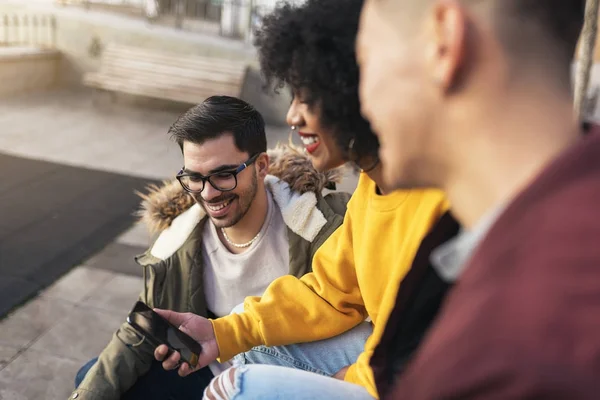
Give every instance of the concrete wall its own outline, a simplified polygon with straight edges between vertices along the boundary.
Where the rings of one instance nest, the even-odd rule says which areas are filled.
[[[42,50],[31,48],[21,48],[17,47],[5,48],[0,47],[0,83],[0,97],[4,97],[8,96],[36,90],[44,90],[55,86],[57,83],[61,61],[59,52],[51,50]]]
[[[151,49],[188,54],[194,54],[236,60],[244,60],[250,63],[255,62],[255,54],[252,48],[239,42],[217,37],[205,37],[152,25],[144,21],[135,20],[127,21],[114,21],[89,18],[93,16],[79,13],[77,15],[61,14],[57,15],[56,47],[64,54],[65,72],[63,77],[66,82],[79,82],[83,73],[96,70],[99,66],[102,49],[111,42]]]
[[[8,2],[0,4],[0,12],[52,13],[56,20],[55,46],[62,54],[59,80],[62,85],[73,86],[81,85],[83,73],[97,70],[100,64],[102,49],[111,42],[177,53],[192,54],[246,61],[251,67],[241,95],[245,100],[255,105],[269,124],[281,125],[285,123],[285,113],[289,105],[288,96],[276,96],[263,90],[258,69],[256,54],[254,48],[246,42],[212,35],[191,33],[152,24],[145,20],[99,12],[86,11],[77,7],[50,6],[33,8],[20,2]]]

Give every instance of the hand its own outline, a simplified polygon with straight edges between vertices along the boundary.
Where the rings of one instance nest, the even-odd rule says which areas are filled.
[[[180,364],[180,356],[179,352],[174,352],[167,357],[169,349],[166,345],[161,345],[156,348],[154,354],[156,360],[161,361],[164,369],[168,371],[179,367],[178,374],[184,377],[207,365],[218,357],[219,352],[214,331],[211,322],[207,319],[192,313],[182,313],[166,310],[154,309],[154,311],[194,339],[202,345],[202,351],[199,357],[198,365],[194,368],[186,363]]]
[[[346,366],[333,375],[333,378],[338,379],[343,381],[345,378],[345,376],[350,366]]]

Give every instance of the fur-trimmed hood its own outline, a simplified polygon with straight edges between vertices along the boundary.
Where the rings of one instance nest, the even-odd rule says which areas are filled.
[[[270,160],[269,173],[272,177],[267,179],[274,184],[273,176],[288,185],[290,191],[300,195],[310,192],[319,194],[325,189],[335,189],[335,185],[341,181],[345,174],[345,166],[323,173],[315,170],[308,156],[304,154],[301,148],[288,144],[279,144],[274,148],[267,151]],[[145,223],[151,233],[159,233],[169,228],[175,219],[196,204],[194,199],[184,191],[177,180],[163,182],[163,186],[149,185],[146,193],[136,193],[143,199],[137,214],[141,222]]]

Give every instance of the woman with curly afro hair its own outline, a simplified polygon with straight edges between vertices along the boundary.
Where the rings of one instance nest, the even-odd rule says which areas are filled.
[[[316,169],[324,171],[352,161],[362,169],[357,188],[349,203],[343,224],[322,245],[313,258],[313,271],[301,278],[286,276],[274,281],[261,297],[246,298],[243,312],[211,321],[214,335],[205,342],[207,346],[217,346],[220,361],[236,356],[236,366],[216,377],[204,393],[207,399],[326,399],[365,400],[379,397],[382,384],[387,384],[410,358],[435,315],[448,286],[431,271],[427,250],[421,250],[422,256],[415,259],[423,239],[438,222],[448,207],[444,195],[437,190],[400,190],[389,193],[381,183],[381,166],[377,157],[378,142],[366,120],[361,117],[358,90],[359,77],[354,48],[363,0],[308,0],[300,5],[280,4],[273,13],[264,18],[262,27],[256,34],[256,44],[263,73],[271,85],[291,88],[293,99],[286,119],[300,137]],[[414,263],[416,268],[428,270],[427,284],[420,284],[420,291],[427,301],[415,301],[410,317],[402,326],[402,337],[391,336],[394,347],[380,345],[402,281]],[[441,244],[449,235],[438,234],[426,246]],[[377,357],[379,365],[371,364]]]
[[[359,74],[354,48],[362,0],[332,1],[310,0],[299,7],[285,3],[264,19],[261,28],[256,34],[255,40],[262,72],[269,84],[275,84],[277,88],[289,87],[294,97],[287,116],[287,123],[300,135],[306,150],[312,157],[314,166],[320,170],[331,169],[351,160],[368,173],[378,165],[378,140],[371,130],[369,124],[361,115],[358,93]]]

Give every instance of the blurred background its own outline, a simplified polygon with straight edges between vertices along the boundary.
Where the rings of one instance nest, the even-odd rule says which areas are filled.
[[[290,99],[286,91],[277,96],[262,83],[252,43],[252,30],[275,4],[275,0],[0,0],[0,222],[0,400],[67,398],[72,390],[75,373],[86,361],[98,355],[127,314],[142,288],[141,269],[132,258],[146,250],[152,239],[144,226],[137,225],[134,215],[141,199],[135,194],[150,184],[173,178],[183,163],[178,146],[170,141],[166,131],[182,111],[216,93],[241,97],[255,106],[266,119],[269,146],[288,141],[289,131],[284,119]],[[352,191],[357,177],[351,175],[341,190]]]
[[[140,200],[135,191],[143,191],[146,185],[172,178],[182,165],[178,147],[168,139],[167,130],[181,112],[212,94],[226,94],[240,97],[257,107],[266,120],[269,146],[288,139],[289,131],[284,119],[290,99],[286,91],[278,95],[264,88],[252,42],[252,33],[277,0],[0,0],[0,400],[65,399],[73,389],[74,375],[82,364],[99,354],[126,315],[142,287],[140,268],[132,261],[135,255],[144,252],[152,239],[143,226],[136,225],[134,215]],[[599,53],[595,55],[583,113],[589,120],[597,117]],[[352,173],[338,189],[352,192],[357,182]]]

